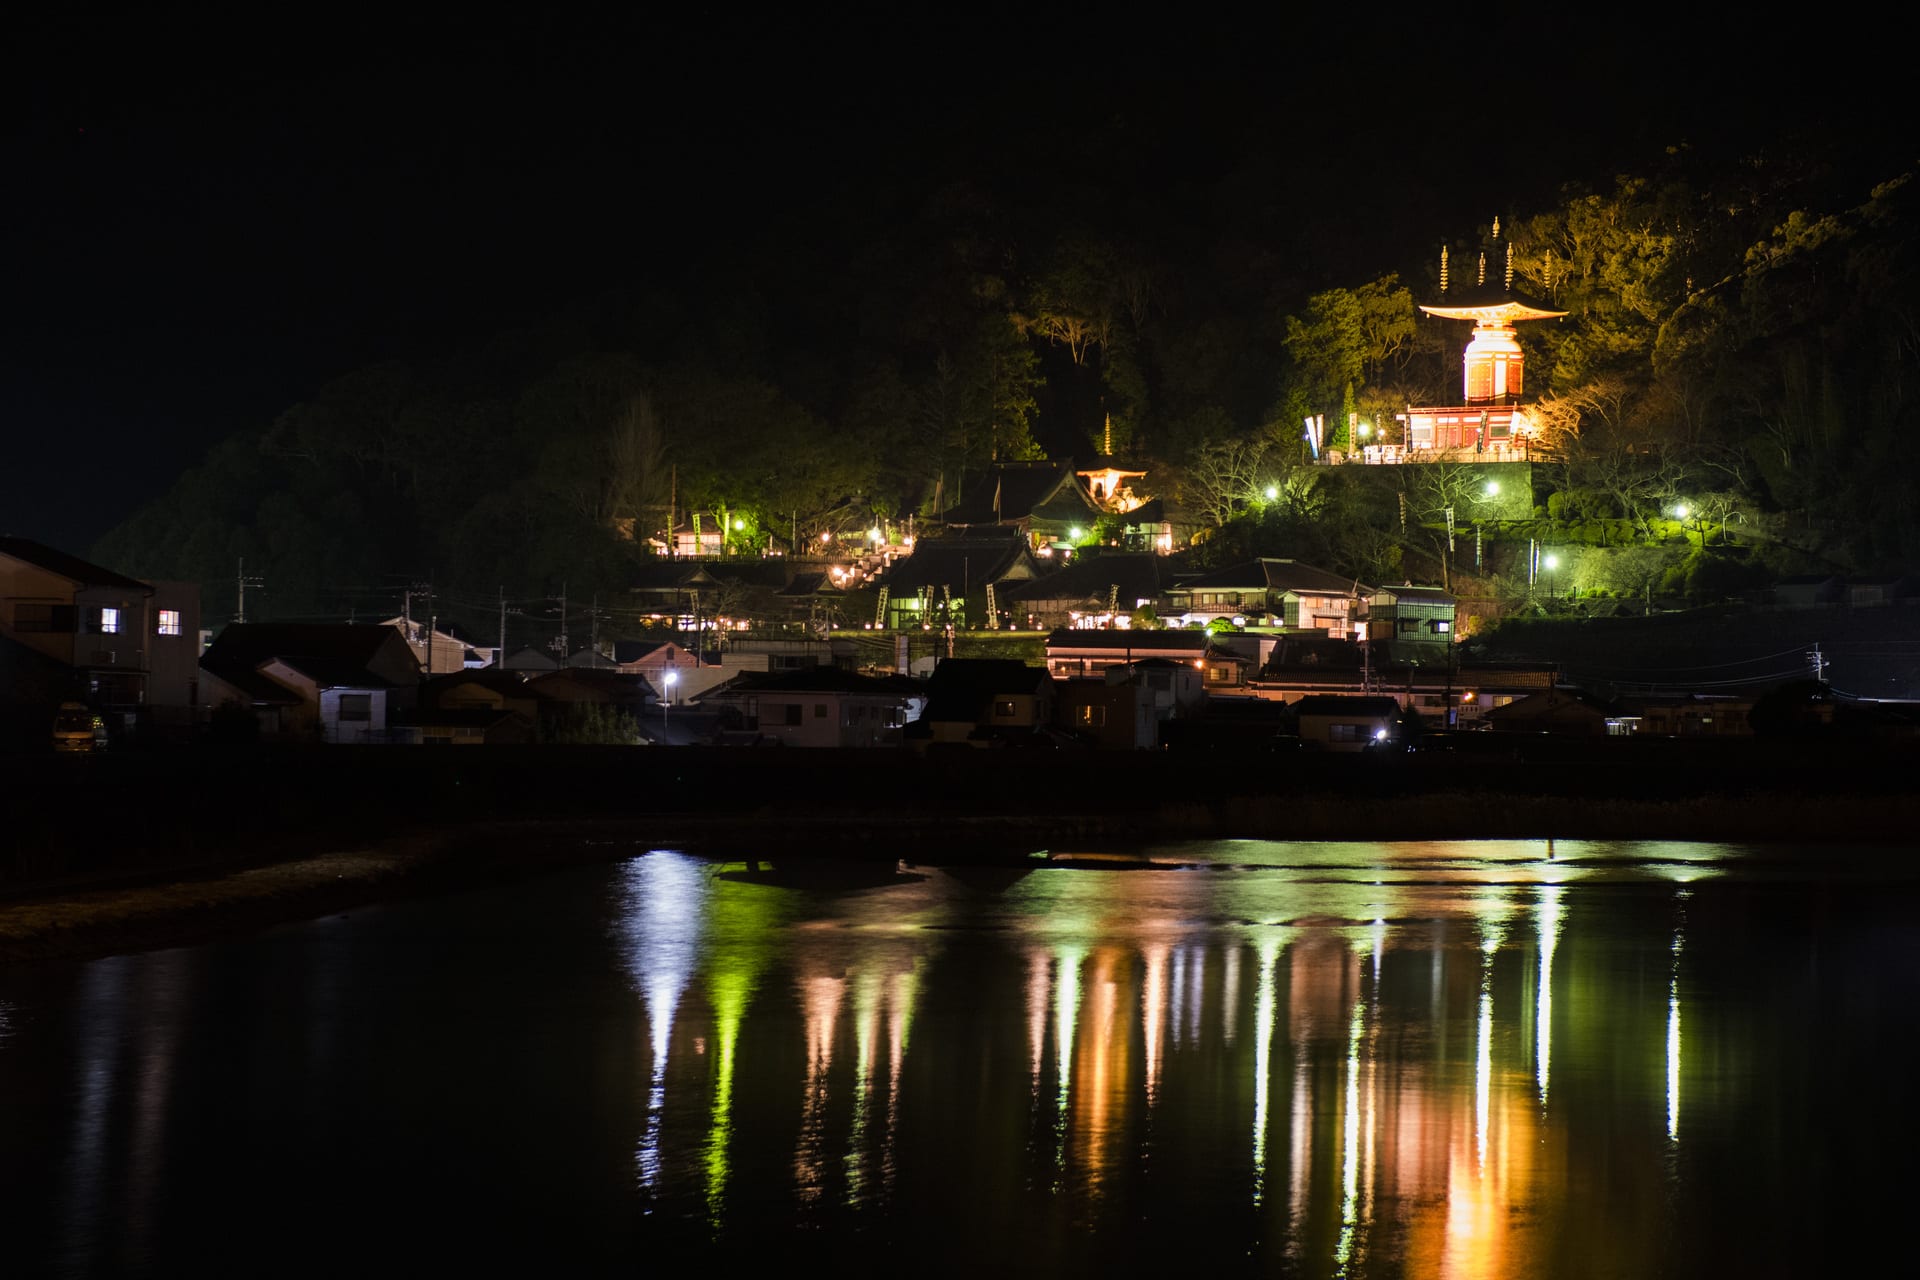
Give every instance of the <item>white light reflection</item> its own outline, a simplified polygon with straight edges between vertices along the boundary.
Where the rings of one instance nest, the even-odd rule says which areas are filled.
[[[1044,950],[1036,948],[1029,952],[1027,995],[1027,1007],[1030,1054],[1030,1088],[1033,1101],[1037,1104],[1043,1067],[1050,984],[1050,958]]]
[[[1683,889],[1676,895],[1680,912],[1671,944],[1672,966],[1670,975],[1667,1048],[1667,1135],[1670,1141],[1677,1143],[1680,1106],[1681,1072],[1681,1012],[1678,991],[1678,980],[1681,955],[1684,947],[1684,902],[1690,892]]]
[[[1499,925],[1483,919],[1481,976],[1478,1015],[1475,1087],[1476,1149],[1478,1167],[1484,1172],[1487,1155],[1491,1081],[1491,1041],[1493,1021],[1492,970],[1494,956],[1502,940],[1503,932]]]
[[[1144,973],[1142,995],[1142,1013],[1144,1038],[1147,1105],[1150,1112],[1158,1100],[1161,1072],[1169,948],[1164,942],[1143,947]]]
[[[640,1185],[651,1188],[658,1184],[661,1170],[661,1124],[664,1108],[664,1084],[675,1012],[694,971],[705,912],[703,908],[707,885],[703,864],[681,853],[658,849],[628,862],[623,869],[625,908],[621,917],[625,958],[634,985],[641,994],[647,1011],[650,1056],[650,1069],[645,1126],[634,1155]]]
[[[1080,973],[1084,952],[1078,947],[1062,947],[1059,953],[1055,978],[1055,1045],[1057,1069],[1057,1090],[1055,1132],[1056,1170],[1063,1168],[1066,1154],[1066,1129],[1069,1113],[1074,1048],[1081,990]]]
[[[1360,1111],[1359,1079],[1360,1073],[1360,1049],[1366,1023],[1366,1005],[1356,1002],[1350,1019],[1346,1063],[1347,1080],[1343,1129],[1341,1231],[1335,1252],[1337,1275],[1344,1276],[1350,1259],[1358,1219]]]
[[[1274,1033],[1276,994],[1276,964],[1281,942],[1275,937],[1263,937],[1259,944],[1259,965],[1254,1024],[1255,1058],[1253,1142],[1253,1204],[1260,1205],[1264,1194],[1266,1140],[1268,1124],[1272,1040]]]
[[[1545,885],[1540,888],[1536,912],[1537,931],[1539,946],[1539,965],[1535,1023],[1536,1031],[1536,1070],[1539,1099],[1542,1106],[1546,1106],[1549,1091],[1552,1019],[1552,971],[1554,954],[1565,914],[1560,902],[1563,891],[1559,885]]]

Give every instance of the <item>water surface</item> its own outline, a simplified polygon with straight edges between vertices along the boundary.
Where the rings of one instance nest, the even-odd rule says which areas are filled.
[[[1208,842],[999,870],[801,868],[702,861],[668,850],[501,888],[364,910],[215,945],[0,972],[0,1215],[21,1274],[304,1273],[515,1266],[597,1275],[683,1261],[796,1267],[813,1261],[1054,1275],[1199,1266],[1298,1276],[1806,1275],[1861,1265],[1902,1242],[1914,1124],[1906,1027],[1916,1007],[1914,880],[1906,851],[1759,849],[1697,844]]]

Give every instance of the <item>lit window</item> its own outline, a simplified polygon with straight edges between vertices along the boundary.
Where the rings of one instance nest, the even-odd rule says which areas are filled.
[[[102,607],[99,611],[99,617],[97,627],[98,633],[107,634],[119,633],[120,627],[120,612],[117,608],[109,607]]]
[[[1010,699],[1000,699],[993,701],[992,714],[995,719],[1012,718],[1016,710],[1014,701]]]
[[[158,634],[165,635],[181,635],[181,611],[163,609],[158,612]]]
[[[1082,726],[1092,728],[1103,727],[1106,722],[1106,708],[1102,706],[1083,706],[1078,709],[1077,714],[1078,723]]]

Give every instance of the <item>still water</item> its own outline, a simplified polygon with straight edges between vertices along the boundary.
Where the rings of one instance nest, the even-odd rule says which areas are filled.
[[[662,850],[502,888],[368,909],[210,946],[0,971],[0,1215],[9,1275],[385,1273],[401,1270],[640,1275],[689,1258],[713,1265],[881,1264],[927,1273],[1130,1274],[1181,1267],[1306,1276],[1613,1276],[1826,1274],[1908,1251],[1915,1129],[1909,1025],[1920,1003],[1909,851],[1757,849],[1699,844],[1211,842],[1156,848],[1124,861],[1066,854],[1024,870],[781,874]]]

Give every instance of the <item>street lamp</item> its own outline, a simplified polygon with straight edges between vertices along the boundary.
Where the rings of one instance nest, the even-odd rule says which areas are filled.
[[[1549,578],[1549,599],[1554,598],[1556,590],[1556,579],[1555,575],[1559,562],[1557,555],[1548,554],[1543,561],[1543,567],[1547,570]]]
[[[670,713],[678,680],[677,671],[669,669],[664,675],[664,681],[667,697],[663,710],[663,724],[670,722]]]
[[[1264,491],[1267,501],[1271,502],[1276,501],[1279,495],[1278,487],[1274,485],[1268,485]]]

